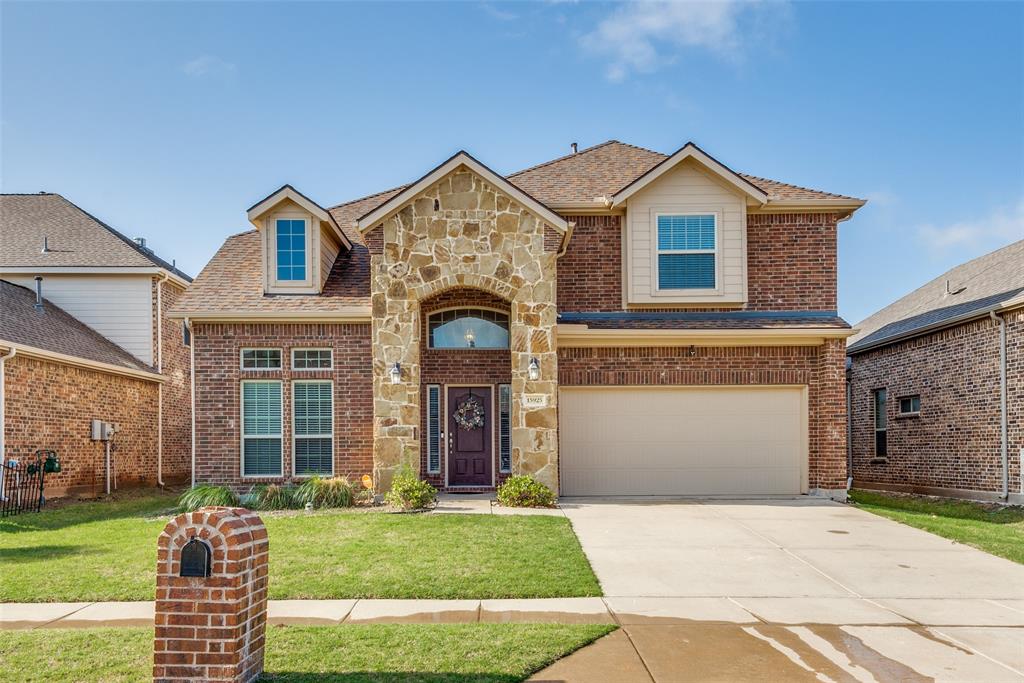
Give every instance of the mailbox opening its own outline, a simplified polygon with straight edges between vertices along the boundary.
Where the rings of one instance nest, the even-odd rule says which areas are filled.
[[[211,573],[211,549],[209,545],[193,536],[181,549],[179,576],[184,577],[209,577]]]

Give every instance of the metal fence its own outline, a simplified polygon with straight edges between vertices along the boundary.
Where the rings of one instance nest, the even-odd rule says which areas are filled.
[[[44,502],[43,490],[44,484],[44,477],[48,467],[52,470],[57,459],[54,451],[39,450],[32,456],[18,460],[3,461],[0,476],[0,518],[25,512],[38,512]]]

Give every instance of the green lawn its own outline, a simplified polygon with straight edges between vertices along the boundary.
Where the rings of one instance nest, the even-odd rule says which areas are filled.
[[[1024,564],[1024,507],[1004,507],[966,501],[940,499],[917,496],[893,495],[868,490],[852,490],[849,498],[863,509],[888,518],[982,550],[1013,561]]]
[[[270,540],[270,598],[508,598],[598,596],[602,591],[565,517],[415,514],[394,514],[346,510],[314,513],[264,513]],[[174,496],[151,493],[115,501],[80,503],[0,520],[0,602],[38,602],[154,599],[156,539],[172,512]]]
[[[415,683],[424,682],[467,683],[471,681],[502,683],[520,681],[550,663],[612,631],[615,626],[542,624],[479,624],[431,625],[360,625],[325,627],[281,627],[268,629],[265,680],[287,682],[305,681],[358,683],[371,682]],[[105,628],[84,630],[56,629],[0,632],[0,681],[61,681],[117,683],[152,680],[152,628]]]

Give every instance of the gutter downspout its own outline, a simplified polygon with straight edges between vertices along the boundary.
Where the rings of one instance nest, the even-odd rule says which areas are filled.
[[[852,438],[852,359],[847,356],[847,366],[845,370],[846,390],[846,408],[847,466],[847,490],[852,489],[853,477],[853,461]]]
[[[1000,332],[1000,392],[1001,414],[1001,450],[1002,486],[1001,499],[1004,501],[1008,500],[1009,491],[1008,484],[1008,431],[1007,408],[1006,345],[1006,320],[993,311],[989,311],[991,319],[999,324]]]
[[[169,274],[165,270],[156,285],[157,289],[157,371],[163,375],[162,354],[162,286],[169,278]],[[158,452],[157,483],[159,487],[165,488],[165,484],[162,478],[163,415],[163,382],[159,382],[158,387]]]
[[[193,327],[190,318],[186,316],[184,319],[184,323],[190,334],[190,383],[191,405],[190,417],[191,425],[191,439],[190,443],[191,447],[191,486],[194,487],[196,480],[196,430],[195,405],[196,401],[195,368],[194,352],[196,341]]]
[[[0,461],[5,461],[6,457],[5,446],[6,417],[5,408],[6,399],[5,378],[5,361],[14,357],[18,350],[12,347],[7,354],[0,356]]]

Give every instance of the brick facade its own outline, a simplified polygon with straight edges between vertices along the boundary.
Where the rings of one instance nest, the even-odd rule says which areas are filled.
[[[850,377],[853,478],[856,486],[927,492],[978,492],[989,497],[1001,491],[1002,481],[1000,418],[999,326],[989,319],[982,319],[852,356]],[[1009,493],[1020,493],[1020,455],[1024,440],[1024,311],[1019,310],[1004,314],[1007,325],[1007,366],[1009,457]],[[887,458],[875,457],[873,389],[887,389]],[[920,395],[920,416],[899,416],[899,397]]]
[[[605,312],[623,310],[622,269],[622,215],[581,215],[577,216],[566,216],[567,220],[576,222],[566,253],[558,260],[557,287],[557,298],[560,311],[586,312],[597,311]]]
[[[705,386],[804,385],[808,387],[809,449],[809,485],[811,489],[837,490],[846,488],[845,401],[842,378],[845,361],[842,340],[832,340],[821,346],[736,346],[559,348],[559,382],[561,386]]]
[[[178,483],[188,481],[190,477],[191,457],[191,428],[190,349],[184,345],[182,321],[168,318],[167,314],[184,292],[182,288],[169,282],[159,283],[159,278],[153,279],[154,350],[162,343],[162,351],[154,356],[154,363],[164,376],[162,405],[163,419],[162,429],[163,447],[163,479],[165,483]],[[158,310],[157,286],[161,288],[159,304],[163,311]],[[158,315],[163,316],[159,326],[156,319]],[[156,338],[159,330],[161,338]]]
[[[243,493],[258,482],[281,482],[292,478],[292,448],[291,383],[298,379],[329,379],[334,381],[334,474],[357,479],[373,469],[372,442],[373,401],[371,377],[370,326],[365,324],[210,324],[194,323],[193,339],[196,367],[196,482],[228,485]],[[270,478],[240,478],[240,384],[242,379],[273,379],[282,381],[283,417],[283,476]],[[291,348],[328,347],[333,348],[333,370],[295,371],[291,369]],[[282,350],[282,370],[244,371],[240,369],[240,353],[242,348],[277,348]]]
[[[747,214],[747,250],[748,302],[745,308],[752,310],[837,310],[837,218],[836,214],[810,213],[806,214]]]
[[[62,469],[60,473],[46,475],[45,495],[50,498],[71,494],[99,494],[105,490],[105,443],[90,440],[92,418],[116,423],[119,429],[113,440],[112,458],[119,488],[135,485],[154,485],[156,481],[156,450],[157,382],[107,373],[19,354],[5,361],[5,458],[26,458],[39,449],[54,449],[60,458]]]
[[[494,387],[499,384],[511,384],[511,355],[508,349],[429,349],[428,319],[431,312],[457,307],[482,307],[509,312],[509,303],[489,293],[470,289],[453,289],[421,302],[421,324],[420,347],[421,375],[421,405],[427,406],[427,386],[433,384],[441,385],[443,391],[446,384],[476,384]],[[437,488],[445,488],[447,465],[442,447],[441,470],[438,474],[429,473],[427,465],[427,415],[425,409],[421,414],[421,476]],[[498,442],[497,393],[492,404],[492,415],[491,423],[493,450],[492,470],[497,484],[509,476],[500,472],[497,446]],[[442,415],[442,423],[446,421],[446,416]]]

